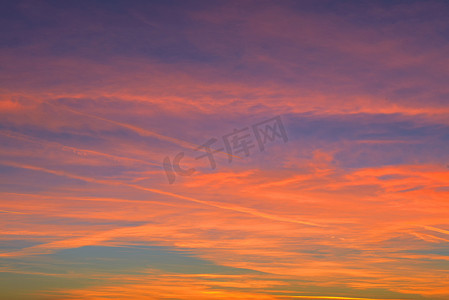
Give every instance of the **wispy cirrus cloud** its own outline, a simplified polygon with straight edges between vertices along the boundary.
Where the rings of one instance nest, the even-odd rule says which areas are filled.
[[[198,2],[101,2],[70,4],[50,1],[6,3],[1,13],[5,30],[0,34],[0,82],[0,209],[2,233],[0,247],[2,298],[87,299],[131,298],[136,299],[294,299],[447,299],[448,226],[447,213],[449,147],[447,94],[448,5],[440,1],[388,3],[384,1],[338,2],[288,1]],[[215,170],[203,160],[197,160],[197,147],[213,137],[221,144],[224,135],[281,114],[288,136],[288,143],[271,143],[264,152],[253,150],[248,157],[236,157],[229,163],[227,155],[217,154]],[[191,176],[179,176],[174,185],[168,185],[162,161],[184,150],[183,167],[197,169]]]

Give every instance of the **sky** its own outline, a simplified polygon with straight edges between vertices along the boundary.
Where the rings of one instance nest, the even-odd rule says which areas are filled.
[[[217,0],[93,1],[20,0],[0,2],[0,299],[264,299],[449,300],[449,35],[449,1],[439,1]]]

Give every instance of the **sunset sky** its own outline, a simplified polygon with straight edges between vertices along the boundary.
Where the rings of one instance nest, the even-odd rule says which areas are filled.
[[[105,1],[7,0],[0,3],[0,299],[50,300],[63,299],[259,299],[448,300],[449,288],[449,1],[444,1],[212,0]],[[211,156],[205,150],[210,143]]]

